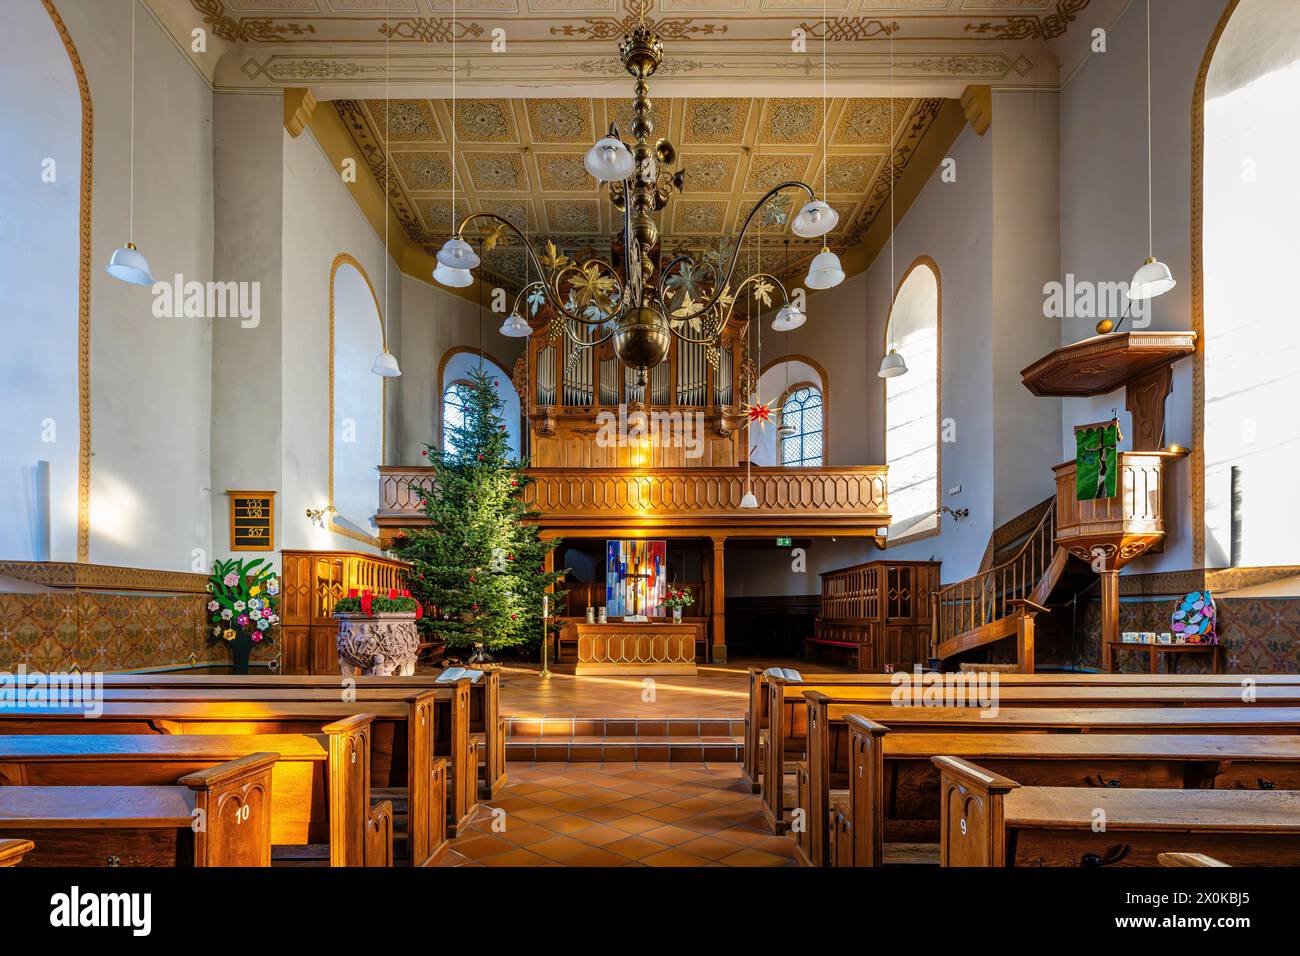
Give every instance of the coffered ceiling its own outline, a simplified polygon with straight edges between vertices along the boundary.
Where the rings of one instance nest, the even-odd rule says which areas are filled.
[[[1117,0],[813,0],[147,0],[186,50],[194,28],[204,28],[212,40],[203,67],[220,87],[311,86],[319,99],[366,95],[355,88],[388,80],[411,87],[405,95],[446,96],[439,86],[452,78],[451,44],[457,42],[457,81],[480,88],[480,95],[528,95],[521,88],[576,84],[588,87],[576,95],[612,95],[615,90],[592,91],[590,84],[623,82],[615,45],[624,31],[644,18],[664,39],[670,55],[658,77],[671,83],[690,81],[692,95],[722,95],[720,90],[699,88],[700,83],[756,82],[752,95],[788,94],[788,85],[819,85],[823,40],[834,81],[885,81],[890,75],[889,42],[897,44],[892,63],[897,80],[948,86],[908,91],[913,95],[955,96],[969,83],[1016,84],[1055,82],[1055,48],[1093,6],[1110,8]],[[880,89],[858,89],[839,92],[880,95]],[[802,46],[793,42],[794,30],[807,40]]]
[[[509,99],[465,98],[455,101],[456,163],[451,162],[452,101],[393,100],[386,113],[384,100],[335,100],[333,104],[377,181],[384,183],[385,141],[392,172],[388,200],[410,239],[432,254],[452,230],[454,176],[456,220],[473,211],[502,215],[539,243],[550,237],[568,254],[589,250],[608,255],[611,236],[621,229],[621,214],[582,165],[583,154],[613,120],[628,130],[629,101],[583,98]],[[751,208],[769,188],[787,180],[804,180],[823,192],[841,217],[829,240],[836,249],[853,247],[889,203],[888,155],[894,142],[894,167],[901,173],[944,103],[938,99],[829,99],[825,125],[820,98],[728,98],[656,100],[655,135],[668,137],[679,149],[678,167],[685,169],[685,189],[659,215],[663,250],[703,252],[738,234]],[[801,196],[790,190],[760,216],[742,252],[770,271],[800,273],[822,242],[794,237],[786,224]],[[516,289],[526,278],[523,248],[516,242],[485,254],[485,271],[498,283]]]

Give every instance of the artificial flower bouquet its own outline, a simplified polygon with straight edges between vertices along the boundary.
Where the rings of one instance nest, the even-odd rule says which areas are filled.
[[[234,559],[215,562],[208,586],[211,597],[207,605],[214,637],[230,642],[244,639],[253,644],[268,644],[272,638],[272,629],[280,620],[277,613],[280,591],[280,581],[268,559]]]
[[[666,608],[675,611],[690,606],[694,603],[694,598],[691,592],[687,589],[683,588],[680,589],[671,587],[667,589],[666,596],[663,603]]]

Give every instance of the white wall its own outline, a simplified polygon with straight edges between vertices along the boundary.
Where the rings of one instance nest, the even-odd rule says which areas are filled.
[[[400,433],[396,446],[390,449],[390,459],[397,464],[417,465],[427,463],[420,453],[426,443],[437,443],[441,432],[438,368],[443,358],[454,347],[482,348],[511,373],[526,340],[504,337],[497,332],[504,319],[485,308],[481,313],[476,303],[447,292],[434,284],[403,275],[402,280],[402,375],[400,391]]]
[[[18,4],[0,35],[0,116],[5,117],[8,147],[0,151],[0,340],[11,344],[0,353],[0,469],[0,558],[19,560],[76,560],[79,448],[78,369],[80,173],[82,109],[76,76],[53,23],[41,3]],[[49,462],[50,488],[49,542],[38,518],[37,460]],[[53,183],[43,180],[43,162],[53,160]]]
[[[352,255],[369,277],[382,310],[388,301],[388,328],[401,326],[401,287],[392,258],[385,255],[384,244],[358,208],[309,130],[295,139],[282,131],[284,166],[283,207],[283,361],[281,379],[285,427],[282,440],[281,548],[375,550],[309,522],[305,510],[324,507],[329,497],[329,282],[331,265],[340,253]],[[378,472],[339,471],[336,459],[335,496],[339,523],[363,534],[375,534],[372,517],[378,505]],[[388,431],[393,430],[398,387],[388,385]],[[397,355],[405,376],[408,367],[403,354]],[[368,369],[373,357],[357,359]],[[350,514],[338,502],[349,502]],[[390,270],[385,290],[385,267]],[[361,503],[373,502],[367,511]],[[358,423],[359,435],[366,426]]]
[[[1147,255],[1147,215],[1145,5],[1134,3],[1108,33],[1108,53],[1092,56],[1064,87],[1061,96],[1061,270],[1085,281],[1128,281]],[[1224,0],[1155,1],[1152,5],[1152,70],[1154,247],[1156,255],[1170,267],[1179,285],[1153,302],[1151,329],[1184,330],[1192,328],[1191,204],[1192,100],[1198,71],[1215,28],[1225,8]],[[1140,558],[1125,569],[1129,573],[1181,570],[1192,567],[1190,458],[1174,465],[1167,501],[1169,516],[1164,553]],[[1132,430],[1121,390],[1095,399],[1064,400],[1061,421],[1061,461],[1074,458],[1073,426],[1104,419],[1116,407],[1127,435]],[[1192,360],[1186,358],[1174,367],[1173,392],[1167,403],[1166,442],[1192,446]],[[1092,336],[1095,319],[1064,320],[1060,342],[1065,345]]]

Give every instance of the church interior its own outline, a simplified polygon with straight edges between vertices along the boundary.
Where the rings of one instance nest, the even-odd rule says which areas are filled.
[[[950,868],[1235,868],[1300,866],[1300,517],[1287,477],[1300,459],[1300,324],[1284,282],[1296,253],[1300,3],[1264,0],[8,0],[0,33],[0,331],[0,864],[15,889],[37,867],[209,868],[292,867],[440,869],[446,890],[473,868],[863,868],[892,879]]]

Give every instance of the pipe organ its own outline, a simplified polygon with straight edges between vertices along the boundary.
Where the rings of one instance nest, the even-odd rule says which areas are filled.
[[[525,365],[517,373],[530,425],[530,462],[536,468],[731,468],[744,462],[744,450],[739,403],[746,396],[741,378],[748,366],[742,328],[727,330],[712,363],[706,346],[674,339],[665,361],[647,372],[645,385],[638,384],[638,373],[620,364],[608,343],[595,349],[576,347],[568,338],[551,339],[545,322],[530,335]],[[644,412],[652,421],[647,437],[613,442],[602,424],[611,418],[625,422],[637,412]],[[682,441],[682,422],[687,415],[691,420],[685,424],[691,441]],[[655,427],[654,422],[670,422],[673,428]]]

